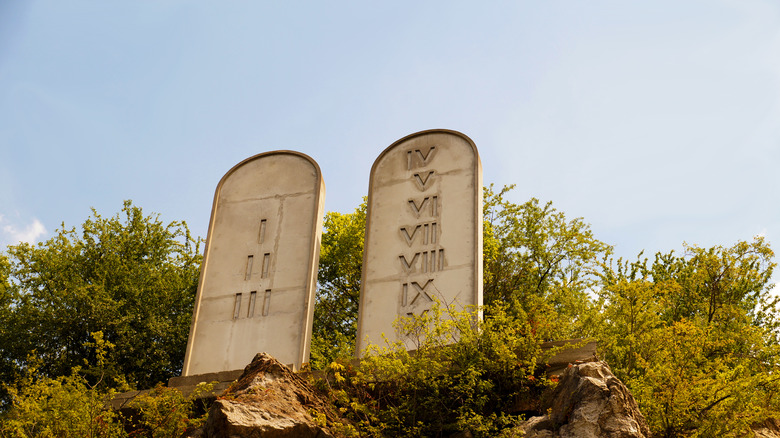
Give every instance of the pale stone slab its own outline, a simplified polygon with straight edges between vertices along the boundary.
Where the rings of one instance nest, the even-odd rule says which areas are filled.
[[[422,314],[430,309],[434,299],[458,309],[471,305],[482,306],[482,172],[480,159],[475,145],[469,138],[459,132],[444,130],[429,130],[410,135],[394,143],[379,156],[372,167],[369,187],[368,208],[357,338],[358,356],[370,344],[384,345],[383,334],[390,341],[402,340],[412,349],[405,335],[396,333],[392,323],[399,317]]]
[[[297,369],[308,361],[323,213],[324,185],[319,167],[308,155],[290,151],[276,151],[257,155],[243,161],[228,171],[217,186],[214,200],[199,284],[182,375],[187,376],[205,373],[243,369],[258,352],[266,352]]]

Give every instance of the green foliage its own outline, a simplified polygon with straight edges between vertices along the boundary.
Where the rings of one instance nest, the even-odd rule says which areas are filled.
[[[594,237],[589,225],[580,218],[567,220],[564,213],[557,211],[550,202],[542,206],[536,198],[520,205],[507,201],[504,196],[515,186],[506,186],[496,193],[492,185],[484,188],[484,302],[488,304],[496,302],[511,303],[513,309],[532,315],[539,311],[556,316],[545,329],[547,338],[563,339],[589,335],[588,317],[593,311],[588,293],[596,284],[598,279],[595,273],[601,259],[611,253],[612,248]]]
[[[81,372],[81,367],[77,366],[72,369],[69,375],[51,378],[39,373],[39,361],[32,358],[24,376],[20,377],[14,385],[7,384],[3,385],[11,400],[11,408],[0,416],[0,437],[5,438],[34,436],[39,437],[121,437],[124,432],[116,412],[106,408],[107,403],[114,395],[113,390],[104,390],[105,384],[102,378],[95,384],[90,384]],[[102,332],[90,333],[93,341],[89,344],[95,348],[97,364],[104,367],[107,353],[114,345],[104,340]]]
[[[707,249],[687,245],[685,255],[657,254],[652,265],[645,259],[630,263],[620,260],[615,264],[603,265],[602,278],[599,345],[613,370],[631,388],[655,435],[665,437],[700,436],[743,436],[753,423],[780,414],[780,378],[780,347],[777,341],[777,298],[771,295],[772,251],[761,237],[749,242],[740,242],[729,248],[719,246]]]
[[[356,369],[353,365],[334,362],[327,367],[329,392],[332,399],[362,435],[379,436],[439,436],[468,429],[475,436],[498,436],[502,431],[508,434],[519,419],[508,414],[517,400],[537,395],[550,382],[538,377],[535,372],[540,354],[540,339],[535,336],[527,318],[517,318],[500,304],[491,309],[490,317],[481,322],[473,311],[456,312],[436,305],[424,315],[398,320],[396,326],[399,331],[408,335],[417,349],[410,353],[401,342],[382,348],[375,346],[369,347],[368,355]]]
[[[355,342],[363,253],[366,218],[366,200],[352,213],[346,214],[331,212],[325,214],[318,277],[317,301],[315,308],[311,354],[311,366],[315,369],[320,369],[337,357],[352,357]]]
[[[21,390],[11,390],[11,396],[14,401],[11,410],[0,419],[0,437],[6,438],[39,437],[123,437],[121,423],[113,411],[104,409],[108,395],[90,386],[85,378],[77,373],[53,379],[44,377],[36,379],[30,379],[23,383]]]
[[[134,399],[130,404],[130,408],[138,412],[133,431],[129,433],[130,437],[140,436],[152,438],[158,438],[179,437],[187,431],[191,431],[201,426],[206,421],[206,413],[198,417],[196,407],[205,412],[205,407],[202,402],[198,405],[196,401],[201,394],[207,393],[213,390],[214,384],[201,383],[189,397],[185,397],[177,388],[169,388],[158,385],[148,393],[142,395]]]
[[[484,321],[470,313],[439,307],[421,316],[397,321],[397,329],[416,350],[410,354],[401,343],[373,349],[359,367],[337,359],[353,356],[366,216],[365,202],[350,214],[329,213],[325,216],[312,343],[311,367],[327,370],[327,393],[352,423],[329,424],[330,429],[343,436],[439,436],[467,428],[477,437],[514,433],[513,403],[533,398],[550,383],[536,373],[540,341],[597,334],[601,354],[636,397],[656,437],[743,436],[754,422],[780,416],[780,299],[772,293],[773,252],[762,238],[725,247],[700,248],[686,245],[683,254],[658,253],[653,260],[610,260],[611,247],[596,239],[583,219],[569,220],[549,203],[542,205],[535,198],[519,206],[504,199],[511,186],[495,192],[491,186],[484,190]],[[61,229],[49,240],[35,246],[19,243],[0,255],[0,375],[6,411],[0,413],[0,437],[126,436],[119,417],[103,408],[114,389],[130,385],[147,388],[180,372],[199,273],[198,240],[192,239],[184,222],[161,223],[158,216],[146,216],[128,201],[117,216],[105,219],[95,212],[79,229]],[[160,387],[132,402],[139,413],[131,436],[177,436],[200,423],[194,402],[177,391]]]
[[[67,375],[73,367],[83,366],[82,374],[93,383],[103,376],[108,383],[121,376],[134,386],[149,387],[179,373],[185,350],[199,273],[200,258],[198,245],[183,222],[162,223],[157,215],[145,216],[140,208],[126,201],[120,215],[105,219],[96,212],[82,224],[81,230],[61,228],[54,237],[35,246],[24,243],[8,247],[8,259],[0,258],[0,315],[0,354],[3,358],[2,381],[9,382],[29,368],[31,356],[39,363],[38,374],[55,378]],[[97,361],[98,350],[91,342],[90,333],[103,332],[104,340],[114,345],[105,361]]]
[[[206,418],[205,414],[197,416],[194,409],[197,395],[211,390],[212,385],[201,385],[191,397],[184,397],[178,389],[157,386],[150,392],[134,399],[129,406],[137,412],[132,419],[124,419],[116,412],[107,407],[107,403],[116,393],[112,390],[106,390],[103,385],[90,385],[76,367],[71,375],[52,379],[35,373],[19,382],[17,387],[9,388],[13,401],[11,409],[0,416],[0,438],[25,438],[29,437],[52,438],[89,437],[95,438],[134,437],[139,436],[155,438],[177,437],[202,425]],[[125,423],[133,423],[132,427],[125,428]]]
[[[4,254],[0,253],[0,340],[5,340],[12,339],[15,335],[16,327],[10,324],[14,312],[13,305],[14,292],[12,283],[10,284],[9,279],[11,268],[10,262]],[[17,369],[16,365],[12,362],[11,357],[7,355],[6,351],[14,346],[0,344],[0,377],[0,381],[7,382],[11,381]],[[2,391],[0,388],[0,406],[2,406]]]
[[[113,395],[113,391],[100,390],[99,385],[90,385],[77,366],[69,376],[51,378],[40,375],[35,367],[28,367],[26,375],[14,386],[6,386],[12,401],[11,409],[0,415],[0,438],[16,438],[39,437],[43,438],[78,437],[111,438],[124,436],[124,431],[117,413],[106,408],[106,404]]]
[[[495,192],[492,185],[484,189],[484,303],[502,302],[511,304],[510,309],[518,315],[530,315],[529,321],[544,339],[559,339],[590,335],[588,320],[594,309],[588,293],[598,279],[593,274],[599,260],[611,252],[611,247],[594,238],[589,226],[580,218],[569,220],[548,203],[542,207],[535,198],[519,206],[508,201],[504,197],[513,187],[505,187],[499,192]],[[351,356],[355,340],[366,217],[366,200],[353,213],[345,214],[330,212],[325,217],[318,279],[319,283],[313,328],[311,366],[316,369],[322,368],[336,358]]]
[[[205,420],[205,415],[198,417],[195,411],[195,401],[199,395],[213,390],[213,384],[201,384],[190,397],[184,397],[178,389],[168,388],[159,385],[149,392],[133,399],[129,406],[135,411],[131,418],[123,418],[109,407],[109,402],[117,394],[103,378],[92,385],[78,366],[73,368],[69,375],[51,378],[38,372],[38,361],[32,359],[25,375],[12,385],[4,385],[11,398],[11,407],[0,415],[0,438],[25,438],[30,437],[55,438],[85,437],[104,438],[140,436],[158,438],[181,436],[184,432],[199,427]],[[92,333],[93,342],[88,342],[96,351],[97,367],[104,367],[110,350],[115,346],[104,340],[101,332]],[[204,412],[205,406],[199,406]]]

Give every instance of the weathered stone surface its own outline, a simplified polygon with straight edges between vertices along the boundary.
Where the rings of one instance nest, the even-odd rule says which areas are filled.
[[[780,438],[780,421],[775,419],[769,419],[759,424],[755,425],[752,429],[753,433],[756,438]]]
[[[564,372],[549,402],[550,414],[531,418],[521,426],[528,438],[594,438],[598,437],[621,438],[647,438],[651,434],[635,400],[623,383],[613,374],[605,362],[589,362],[573,365]]]
[[[235,384],[222,395],[210,408],[207,422],[197,436],[212,438],[288,437],[317,438],[332,437],[331,433],[324,427],[317,424],[311,414],[312,410],[327,415],[331,415],[329,409],[316,395],[307,382],[269,355],[262,353],[257,355]]]
[[[467,306],[480,306],[482,301],[482,169],[476,146],[468,137],[455,131],[431,130],[410,135],[389,146],[376,160],[371,171],[367,209],[367,220],[357,337],[357,354],[370,344],[384,344],[384,336],[392,342],[398,340],[406,342],[409,349],[413,348],[406,335],[397,333],[392,323],[400,317],[421,314],[428,311],[435,300],[460,310]]]
[[[216,189],[189,338],[184,362],[182,376],[188,376],[241,369],[261,350],[298,369],[308,361],[323,211],[324,185],[319,167],[309,156],[291,151],[275,151],[257,155],[242,161],[225,174]]]
[[[588,362],[596,359],[597,341],[592,341],[586,342],[581,339],[573,339],[568,340],[545,342],[540,345],[543,353],[556,348],[560,349],[551,357],[546,362],[547,367],[545,372],[548,376],[553,375],[559,376],[567,369],[568,365],[577,362]]]

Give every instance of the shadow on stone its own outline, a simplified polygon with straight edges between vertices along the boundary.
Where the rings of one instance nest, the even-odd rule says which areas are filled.
[[[339,421],[338,417],[330,406],[320,399],[305,379],[265,353],[259,353],[245,369],[239,379],[214,401],[209,411],[208,420],[201,430],[194,432],[190,437],[238,438],[249,437],[333,437],[325,425],[325,421]]]
[[[626,438],[645,438],[650,437],[649,427],[640,411],[637,403],[624,384],[614,376],[606,363],[601,361],[570,365],[562,374],[559,383],[543,407],[549,408],[548,414],[531,418],[522,424],[521,428],[528,438],[590,438],[603,437]]]

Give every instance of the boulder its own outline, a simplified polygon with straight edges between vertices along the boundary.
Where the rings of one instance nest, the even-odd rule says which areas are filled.
[[[780,420],[774,419],[768,419],[763,422],[755,425],[752,429],[755,438],[780,438]]]
[[[208,415],[208,419],[203,428],[192,435],[211,438],[300,437],[323,438],[332,436],[322,420],[316,421],[312,414],[316,413],[329,418],[333,416],[330,409],[315,393],[308,382],[272,357],[264,353],[259,353],[245,369],[240,378],[212,404]]]
[[[637,403],[626,387],[611,371],[605,362],[595,361],[572,365],[564,371],[557,386],[546,404],[548,415],[530,418],[520,426],[528,438],[593,438],[598,437],[621,438],[650,438],[650,431]]]

